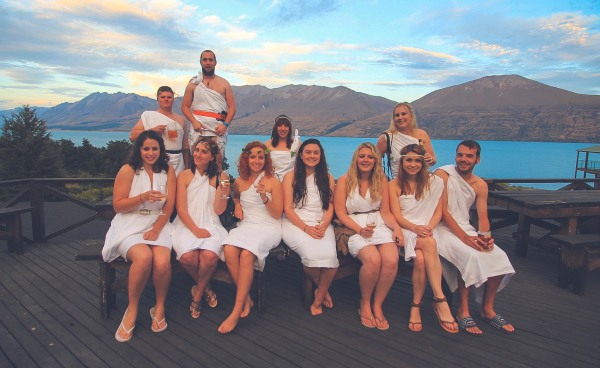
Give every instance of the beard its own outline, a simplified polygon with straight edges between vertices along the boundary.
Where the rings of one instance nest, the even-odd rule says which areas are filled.
[[[471,166],[466,170],[462,171],[457,163],[456,167],[456,171],[460,174],[465,175],[467,175],[473,172],[475,165]]]
[[[205,77],[206,76],[210,77],[214,75],[214,69],[210,71],[205,70],[207,69],[202,68],[202,73]]]

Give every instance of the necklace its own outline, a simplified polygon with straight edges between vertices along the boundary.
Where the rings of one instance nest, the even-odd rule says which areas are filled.
[[[209,81],[208,79],[206,86],[208,87],[209,86],[211,81],[216,77],[214,75]],[[206,77],[203,78],[206,79]]]

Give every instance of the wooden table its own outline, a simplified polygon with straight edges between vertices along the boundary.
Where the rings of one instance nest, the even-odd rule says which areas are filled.
[[[555,234],[576,234],[579,217],[600,216],[600,191],[595,190],[583,191],[566,191],[528,190],[526,191],[489,191],[488,204],[497,206],[518,213],[518,222],[517,231],[513,236],[516,240],[515,254],[523,257],[527,256],[528,244],[548,249],[553,249],[548,237]],[[549,234],[539,239],[533,238],[530,234],[530,224],[536,225],[551,230]],[[542,219],[551,219],[559,222],[558,226]]]

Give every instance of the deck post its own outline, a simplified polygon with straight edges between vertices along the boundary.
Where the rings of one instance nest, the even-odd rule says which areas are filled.
[[[32,225],[33,241],[39,243],[43,242],[45,237],[45,227],[44,204],[44,200],[42,191],[40,183],[36,179],[32,179],[29,186],[30,201],[31,205],[34,209],[31,216],[32,218]]]
[[[516,241],[515,248],[515,255],[523,257],[527,257],[528,245],[528,235],[530,231],[530,219],[522,213],[519,213],[517,232],[516,232],[514,237]]]

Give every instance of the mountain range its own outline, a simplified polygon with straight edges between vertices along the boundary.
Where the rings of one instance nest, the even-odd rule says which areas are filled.
[[[432,92],[412,102],[419,127],[425,130],[434,139],[465,139],[527,141],[600,142],[600,96],[578,94],[515,75],[485,77]],[[396,102],[388,99],[357,92],[343,86],[332,88],[319,86],[289,85],[272,89],[258,85],[233,87],[237,111],[230,128],[231,134],[270,134],[275,116],[282,114],[290,116],[302,136],[376,137],[389,127],[392,109]],[[40,115],[51,129],[74,130],[100,130],[127,131],[131,129],[143,111],[157,109],[156,100],[134,94],[116,93],[94,93],[77,102],[61,104],[43,111]],[[176,98],[174,111],[180,112],[181,98]]]

